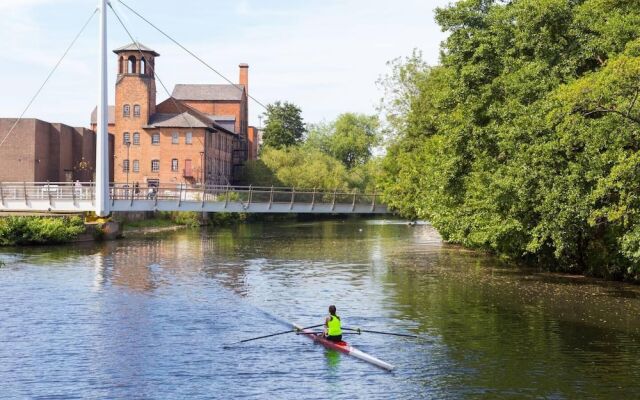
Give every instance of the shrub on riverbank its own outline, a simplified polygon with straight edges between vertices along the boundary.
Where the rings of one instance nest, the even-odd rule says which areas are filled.
[[[86,230],[82,218],[78,217],[41,217],[13,216],[0,219],[0,245],[5,246],[39,244],[52,244],[69,242],[75,239]]]

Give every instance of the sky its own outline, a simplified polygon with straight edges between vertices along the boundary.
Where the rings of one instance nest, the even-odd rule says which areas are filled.
[[[249,94],[266,105],[278,100],[292,102],[301,108],[305,122],[313,123],[332,120],[344,111],[374,114],[383,92],[375,82],[389,71],[387,61],[410,55],[413,49],[419,49],[429,64],[438,64],[440,42],[446,37],[434,21],[434,8],[448,5],[451,0],[159,0],[122,0],[234,82],[238,81],[238,63],[249,63]],[[18,117],[80,29],[96,8],[97,0],[0,0],[0,117]],[[35,101],[25,116],[76,126],[88,126],[91,110],[95,107],[98,87],[98,18],[95,14],[89,25]],[[118,0],[110,0],[136,40],[160,53],[155,70],[170,94],[177,83],[227,83],[122,6]],[[110,11],[108,30],[109,49],[113,49],[132,42]],[[116,55],[109,52],[110,104],[113,104],[116,70]],[[250,102],[250,124],[257,125],[264,109],[254,102]],[[158,103],[170,96],[158,81]]]

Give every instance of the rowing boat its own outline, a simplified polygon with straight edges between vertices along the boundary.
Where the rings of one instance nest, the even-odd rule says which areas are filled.
[[[308,329],[305,329],[293,323],[294,328],[299,331],[299,333],[309,338],[315,342],[321,344],[327,348],[332,349],[370,363],[386,370],[390,371],[394,369],[394,366],[366,353],[363,352],[343,341],[339,342],[333,342],[328,340],[319,334]]]

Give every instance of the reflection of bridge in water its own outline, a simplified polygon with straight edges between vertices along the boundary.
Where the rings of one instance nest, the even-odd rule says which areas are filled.
[[[160,184],[156,185],[138,184],[131,185],[115,183],[110,185],[109,192],[110,210],[118,212],[143,211],[188,211],[213,212],[278,213],[356,214],[388,214],[387,206],[379,203],[379,195],[366,193],[302,189],[275,187],[229,186],[210,185],[195,187],[184,184]],[[96,191],[93,183],[0,183],[0,211],[11,212],[75,212],[92,211],[96,209]]]

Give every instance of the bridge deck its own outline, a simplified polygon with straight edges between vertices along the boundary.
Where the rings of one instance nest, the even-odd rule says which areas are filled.
[[[379,195],[353,192],[310,190],[275,187],[211,186],[195,187],[184,184],[162,185],[140,185],[112,184],[110,188],[111,210],[120,212],[137,211],[189,211],[214,212],[279,213],[289,213],[384,214],[388,213],[386,206],[379,203]],[[93,211],[95,207],[95,190],[92,183],[0,183],[0,212],[32,212],[37,211],[60,212],[70,212]]]

